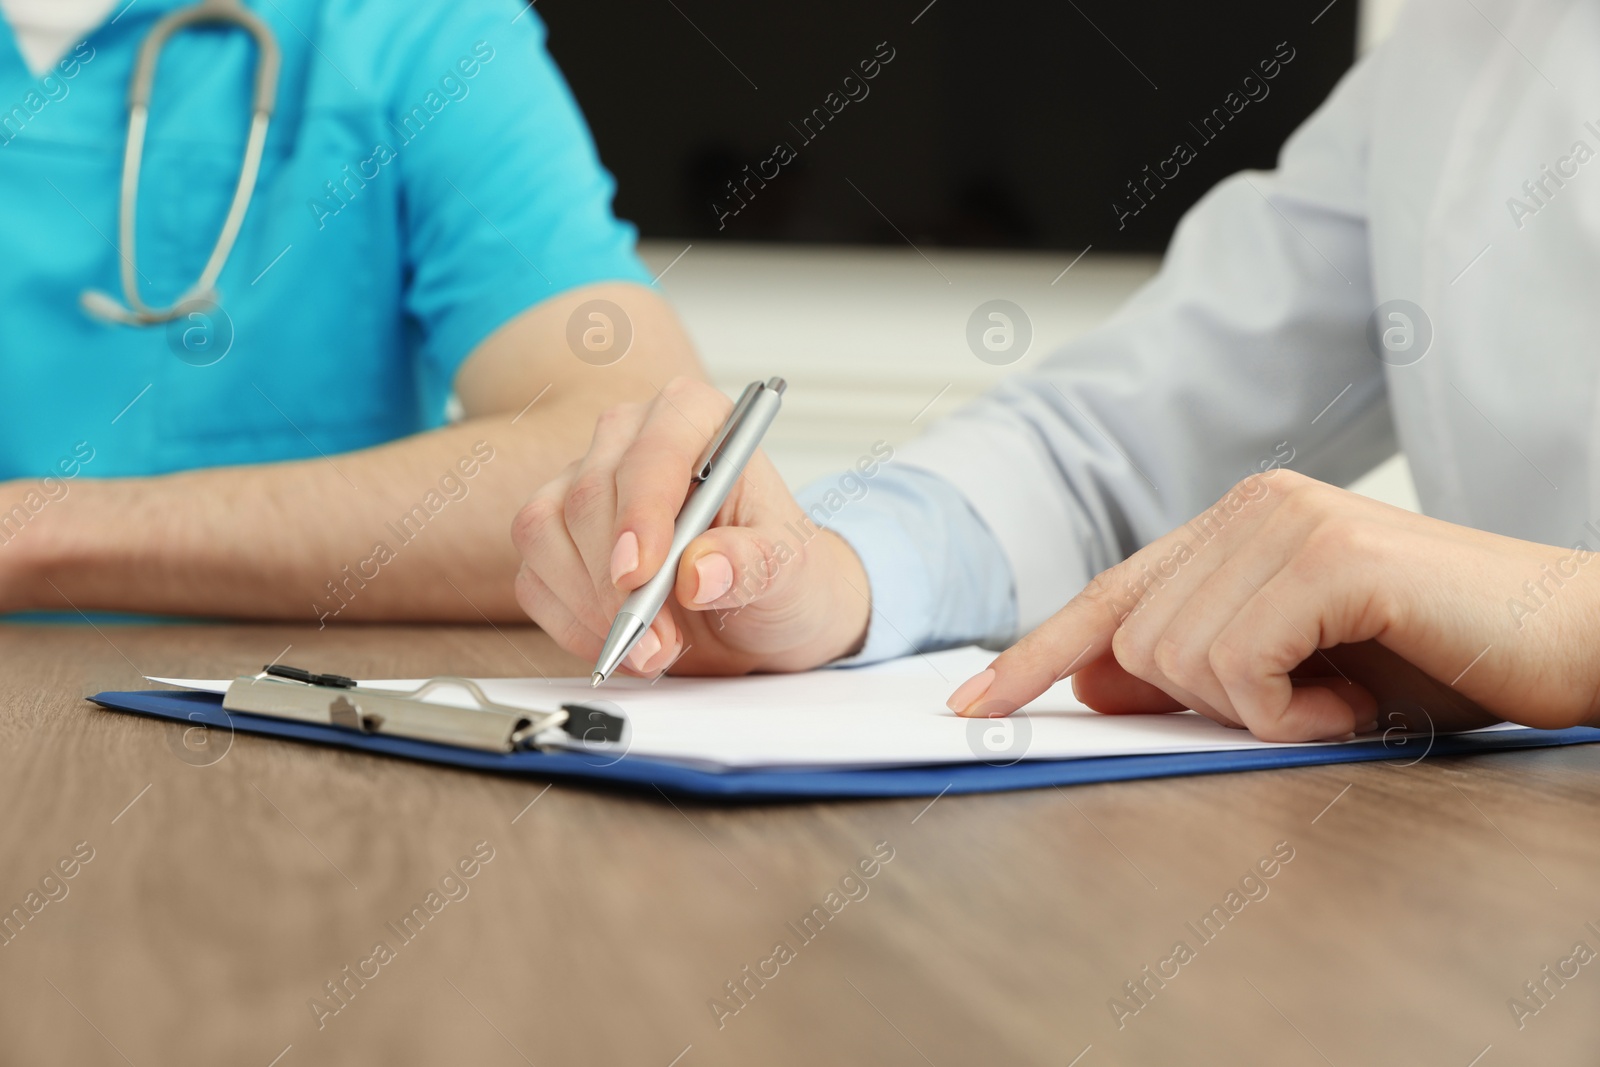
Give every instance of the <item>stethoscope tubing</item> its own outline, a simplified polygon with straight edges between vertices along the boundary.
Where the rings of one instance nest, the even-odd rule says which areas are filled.
[[[171,321],[184,315],[187,306],[197,299],[215,300],[215,285],[235,244],[254,194],[276,99],[282,52],[270,27],[238,0],[205,0],[161,18],[140,45],[128,91],[128,126],[119,197],[119,261],[124,303],[99,291],[86,291],[79,301],[92,316],[129,325],[144,326]],[[161,52],[174,34],[196,25],[233,25],[250,33],[258,46],[250,129],[230,207],[198,280],[167,308],[152,308],[140,296],[136,243],[138,188],[156,70]]]

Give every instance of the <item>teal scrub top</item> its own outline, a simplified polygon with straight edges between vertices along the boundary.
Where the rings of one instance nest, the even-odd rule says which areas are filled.
[[[184,0],[142,0],[123,6],[44,76],[33,76],[0,18],[0,457],[0,479],[60,474],[76,457],[87,477],[162,473],[186,468],[310,457],[374,445],[442,424],[455,373],[477,344],[514,315],[566,289],[606,281],[651,281],[634,251],[636,232],[611,214],[614,183],[601,165],[574,99],[544,47],[544,26],[516,0],[246,0],[274,32],[284,57],[276,108],[253,202],[218,286],[222,313],[149,327],[104,324],[80,309],[80,293],[94,287],[120,298],[117,201],[127,126],[126,94],[137,48],[156,19]],[[255,49],[245,32],[204,28],[181,32],[162,53],[154,90],[138,205],[136,245],[142,299],[166,307],[198,278],[228,209],[248,132]]]

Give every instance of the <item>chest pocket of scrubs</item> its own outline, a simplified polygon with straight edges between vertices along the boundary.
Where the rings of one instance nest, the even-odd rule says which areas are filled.
[[[399,175],[382,173],[370,181],[359,178],[359,164],[370,156],[371,115],[356,109],[308,109],[290,136],[272,136],[244,227],[218,284],[222,311],[163,327],[174,358],[166,362],[160,444],[172,466],[207,465],[309,457],[346,451],[403,436],[420,428],[415,382],[400,327]],[[232,146],[186,146],[153,154],[143,181],[141,234],[161,275],[145,270],[163,301],[196,279],[211,250],[237,181],[240,156]]]

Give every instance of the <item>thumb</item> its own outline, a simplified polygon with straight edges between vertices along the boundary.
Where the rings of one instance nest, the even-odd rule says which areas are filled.
[[[793,545],[794,537],[783,537],[779,532],[750,527],[725,526],[711,529],[691,543],[681,557],[675,585],[675,598],[685,609],[693,611],[729,610],[760,601],[766,602],[794,585],[804,554],[804,546]]]

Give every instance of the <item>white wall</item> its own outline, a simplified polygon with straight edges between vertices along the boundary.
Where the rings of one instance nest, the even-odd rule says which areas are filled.
[[[792,485],[843,470],[881,439],[897,445],[1010,371],[1021,369],[1097,324],[1156,271],[1156,257],[1108,255],[1091,251],[1062,275],[1077,253],[986,253],[910,248],[818,248],[768,245],[684,244],[644,242],[641,252],[680,312],[719,387],[734,394],[752,379],[783,375],[791,384],[783,415],[770,433],[767,449]],[[1026,356],[1012,367],[994,367],[976,358],[966,340],[967,320],[979,303],[1001,297],[1021,305],[1033,324],[1033,339]],[[1408,469],[1397,457],[1352,488],[1413,510],[1417,507]],[[1361,0],[1363,50],[1386,34],[1403,0]]]
[[[779,374],[791,383],[783,414],[769,435],[768,450],[793,485],[848,467],[880,438],[898,445],[965,400],[1100,322],[1156,269],[1154,256],[1088,256],[1052,286],[1074,254],[982,253],[927,249],[927,259],[910,248],[809,248],[789,245],[696,245],[661,278],[661,288],[679,310],[719,386],[735,395],[748,381]],[[1026,356],[1010,368],[980,362],[966,344],[967,319],[979,304],[1000,296],[1020,304],[1033,323],[1033,339]],[[653,272],[663,269],[685,247],[648,243],[641,248]]]

